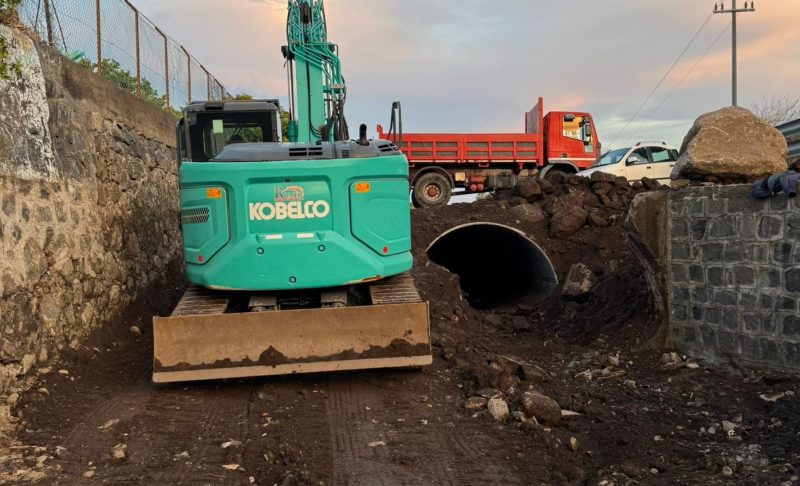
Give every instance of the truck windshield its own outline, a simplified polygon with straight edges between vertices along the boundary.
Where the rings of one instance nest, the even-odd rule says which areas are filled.
[[[615,164],[621,160],[624,156],[631,148],[623,148],[621,149],[614,150],[606,153],[600,157],[593,163],[592,167],[611,165]]]

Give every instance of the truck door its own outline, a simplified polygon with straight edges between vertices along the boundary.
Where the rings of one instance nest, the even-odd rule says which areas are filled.
[[[648,151],[646,147],[640,147],[631,152],[625,160],[625,172],[626,178],[630,181],[640,180],[645,177],[650,178],[654,178],[654,172],[653,164],[649,157]]]

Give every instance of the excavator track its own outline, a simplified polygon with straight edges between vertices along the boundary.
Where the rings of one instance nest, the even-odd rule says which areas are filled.
[[[368,302],[363,305],[250,312],[241,312],[231,303],[237,293],[211,290],[196,286],[189,287],[170,317],[154,317],[154,350],[153,381],[170,382],[378,368],[413,367],[425,366],[432,363],[427,302],[422,301],[410,274],[406,273],[368,284]]]

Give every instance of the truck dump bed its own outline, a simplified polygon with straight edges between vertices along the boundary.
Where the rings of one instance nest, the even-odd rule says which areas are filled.
[[[410,164],[419,163],[434,163],[442,165],[465,163],[496,164],[543,164],[542,137],[542,98],[525,116],[526,133],[404,133],[396,135],[384,132],[382,126],[377,127],[378,138],[394,141],[406,156]]]

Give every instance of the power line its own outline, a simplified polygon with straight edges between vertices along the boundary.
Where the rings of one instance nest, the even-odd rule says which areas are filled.
[[[713,13],[710,13],[681,52],[678,57],[663,76],[644,101],[637,109],[633,115],[626,124],[615,137],[609,147],[613,147],[615,142],[630,125],[638,115],[671,72],[680,61],[685,54],[708,23]]]
[[[641,122],[632,136],[628,140],[635,138],[635,136],[641,129],[666,102],[675,92],[689,76],[697,66],[713,48],[726,32],[731,25],[730,21],[706,49],[696,60],[694,63],[678,82],[674,85],[670,91],[652,111],[647,116],[644,121]]]

